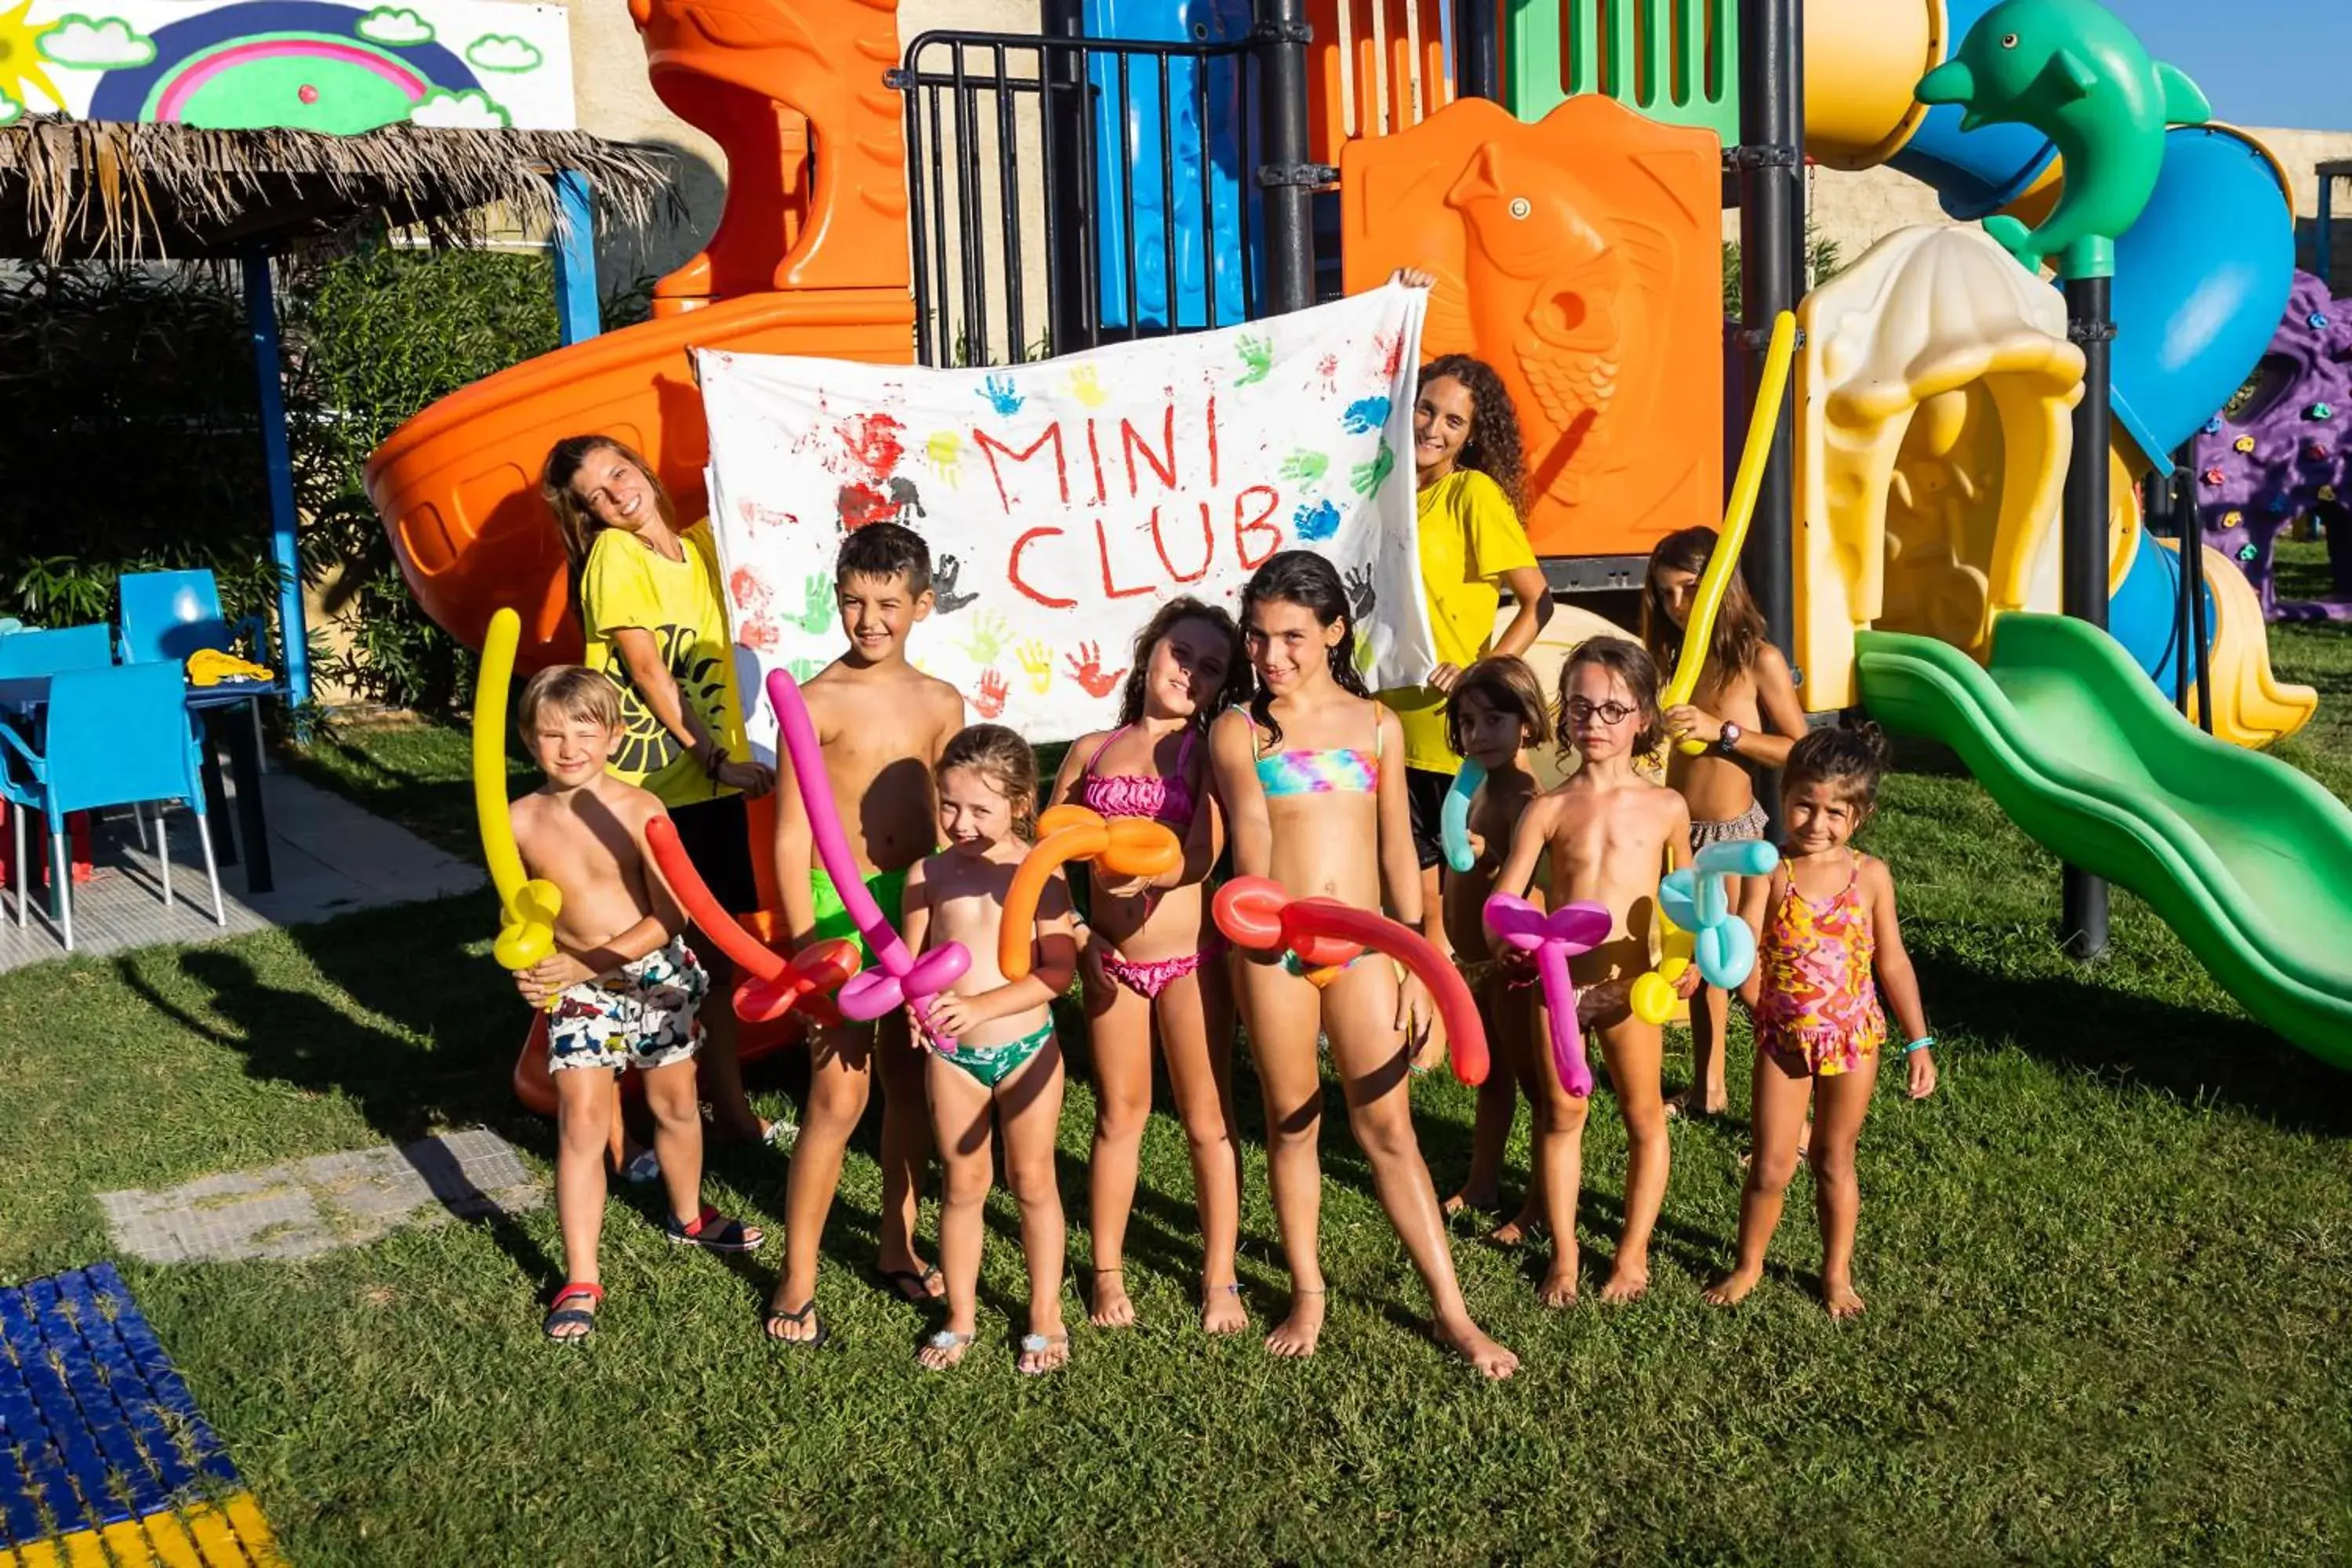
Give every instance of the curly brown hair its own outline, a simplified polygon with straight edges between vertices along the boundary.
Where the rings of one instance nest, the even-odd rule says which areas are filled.
[[[1784,764],[1783,795],[1791,795],[1808,784],[1824,784],[1839,789],[1859,821],[1866,821],[1875,810],[1878,784],[1891,765],[1893,749],[1877,724],[1866,721],[1853,727],[1832,727],[1810,731],[1791,750]]]
[[[1485,473],[1501,489],[1516,512],[1524,513],[1526,505],[1523,492],[1525,458],[1520,426],[1514,403],[1496,372],[1486,363],[1473,356],[1456,353],[1439,356],[1422,367],[1416,387],[1416,397],[1434,381],[1453,378],[1470,393],[1474,410],[1470,433],[1457,459],[1458,466]]]

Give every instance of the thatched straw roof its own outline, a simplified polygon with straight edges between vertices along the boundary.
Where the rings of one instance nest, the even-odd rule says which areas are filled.
[[[477,235],[492,209],[541,230],[553,221],[550,170],[578,170],[589,178],[602,225],[638,227],[682,213],[667,158],[656,151],[572,132],[474,131],[394,125],[351,137],[288,130],[216,131],[167,123],[75,121],[39,115],[0,128],[0,256],[55,262],[85,258],[188,259],[234,256],[263,240],[278,247],[331,237],[367,222],[422,226],[442,238]]]

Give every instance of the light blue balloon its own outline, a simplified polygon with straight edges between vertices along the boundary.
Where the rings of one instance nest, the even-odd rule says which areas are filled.
[[[1440,824],[1441,848],[1448,865],[1456,874],[1467,874],[1477,861],[1470,842],[1467,820],[1471,799],[1486,780],[1486,770],[1475,760],[1464,761],[1442,805]]]
[[[1698,851],[1693,859],[1696,869],[1702,877],[1754,876],[1769,874],[1778,867],[1780,856],[1776,847],[1765,840],[1745,840],[1711,845]]]
[[[1754,934],[1744,921],[1733,918],[1711,924],[1695,934],[1694,959],[1706,983],[1721,989],[1735,990],[1748,980],[1757,957]]]

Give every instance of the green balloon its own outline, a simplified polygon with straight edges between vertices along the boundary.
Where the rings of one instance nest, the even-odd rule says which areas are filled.
[[[2013,217],[1989,218],[1986,230],[2031,270],[2053,256],[2063,278],[2112,277],[2114,240],[2136,223],[2155,189],[2163,162],[2168,124],[2202,124],[2211,117],[2210,104],[2189,78],[2169,64],[2153,60],[2128,26],[2094,0],[2004,0],[1978,19],[1951,59],[1922,79],[1915,93],[1921,103],[1961,105],[1963,131],[1991,123],[2022,123],[2041,132],[2055,144],[2065,164],[2063,194],[2043,224],[2030,232]]]

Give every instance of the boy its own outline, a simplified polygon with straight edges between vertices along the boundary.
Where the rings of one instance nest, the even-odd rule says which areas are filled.
[[[616,1104],[613,1077],[628,1065],[640,1068],[670,1213],[664,1228],[671,1242],[730,1252],[755,1250],[762,1234],[700,1204],[701,1131],[694,1061],[703,1033],[695,1010],[709,988],[709,977],[680,937],[684,917],[648,862],[644,827],[662,808],[654,795],[609,774],[604,764],[624,739],[618,694],[605,677],[577,666],[543,669],[525,686],[517,725],[546,778],[541,788],[510,806],[517,847],[530,876],[552,882],[562,896],[554,953],[515,977],[520,991],[535,1008],[557,1001],[549,1023],[550,1067],[559,1099],[556,1200],[568,1281],[556,1295],[542,1328],[550,1339],[573,1342],[592,1333],[604,1294],[598,1279],[597,1249],[605,1195],[605,1152]]]
[[[848,650],[803,685],[803,694],[859,870],[887,920],[900,930],[906,872],[938,848],[934,771],[947,742],[964,726],[964,703],[956,688],[916,670],[907,660],[906,637],[933,607],[929,553],[921,537],[902,525],[877,521],[848,533],[838,552],[835,582]],[[919,1259],[913,1247],[920,1174],[931,1151],[922,1066],[901,1011],[876,1024],[844,1024],[813,1037],[811,1086],[787,1183],[785,1267],[767,1318],[767,1334],[787,1345],[814,1349],[826,1336],[814,1309],[819,1246],[848,1141],[865,1110],[877,1061],[884,1089],[879,1269],[882,1279],[912,1303],[936,1299],[944,1289],[938,1268]],[[795,949],[826,939],[860,940],[831,878],[814,859],[813,836],[801,790],[785,786],[790,760],[780,756],[775,853],[779,890]],[[860,944],[865,966],[876,961]]]
[[[1633,1014],[1631,984],[1650,967],[1650,942],[1660,879],[1690,860],[1690,817],[1682,795],[1636,773],[1635,763],[1664,739],[1655,666],[1643,647],[1623,639],[1598,636],[1577,647],[1562,670],[1557,720],[1557,742],[1578,752],[1581,765],[1559,787],[1536,799],[1523,816],[1493,890],[1523,897],[1544,853],[1550,856],[1549,908],[1591,900],[1608,908],[1614,921],[1610,940],[1570,963],[1580,1016],[1598,1035],[1629,1138],[1623,1229],[1603,1301],[1636,1300],[1649,1287],[1648,1245],[1667,1183],[1669,1150],[1660,1078],[1661,1030]],[[1578,1279],[1575,1211],[1580,1175],[1581,1135],[1590,1101],[1566,1095],[1547,1051],[1538,1050],[1534,1177],[1554,1239],[1554,1260],[1538,1292],[1545,1306],[1563,1306],[1575,1300]],[[1693,965],[1677,987],[1686,998],[1699,982]]]

